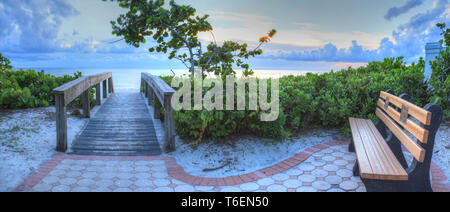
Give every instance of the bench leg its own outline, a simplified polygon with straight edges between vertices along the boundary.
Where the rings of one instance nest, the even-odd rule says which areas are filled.
[[[348,147],[348,151],[351,152],[355,152],[354,144],[353,143],[353,139],[352,139]]]
[[[353,167],[353,176],[360,176],[359,167],[358,163],[356,160],[355,163]]]

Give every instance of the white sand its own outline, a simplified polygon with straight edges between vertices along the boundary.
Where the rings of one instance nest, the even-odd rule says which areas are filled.
[[[16,187],[31,173],[37,170],[41,164],[50,159],[56,152],[56,134],[55,107],[42,108],[19,110],[9,110],[0,112],[0,191],[11,191]],[[67,119],[68,133],[68,141],[69,151],[72,142],[88,121],[88,119],[83,119],[76,117],[70,117]]]

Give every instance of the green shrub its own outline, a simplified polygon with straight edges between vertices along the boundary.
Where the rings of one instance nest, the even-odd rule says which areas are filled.
[[[54,94],[51,93],[53,89],[73,80],[82,76],[80,72],[75,73],[74,76],[66,75],[61,77],[57,77],[32,70],[23,71],[22,69],[17,71],[13,70],[10,68],[2,67],[0,70],[0,108],[8,109],[21,108],[27,108],[46,107],[55,103]],[[70,103],[69,107],[81,107],[81,99],[79,98]],[[94,91],[92,88],[90,92],[91,106],[95,105]]]
[[[211,111],[203,110],[199,111],[189,110],[176,111],[174,115],[176,130],[180,136],[197,139],[208,138],[222,138],[233,135],[247,133],[262,137],[284,138],[305,128],[318,127],[340,127],[344,133],[349,134],[348,117],[368,118],[373,120],[377,119],[375,115],[376,103],[379,97],[380,91],[391,89],[398,95],[406,93],[413,97],[413,102],[422,107],[429,102],[430,96],[443,96],[448,99],[449,90],[439,90],[440,93],[427,91],[429,86],[424,82],[424,60],[420,59],[417,64],[407,65],[400,56],[399,58],[388,58],[381,62],[371,62],[366,66],[355,69],[350,68],[336,72],[332,71],[330,73],[316,74],[309,73],[304,76],[287,76],[280,78],[280,114],[279,119],[273,122],[263,122],[259,120],[261,111]],[[171,77],[161,77],[166,83],[171,84]],[[444,82],[448,83],[447,77]],[[442,86],[435,86],[441,89]],[[204,93],[208,90],[204,89]]]

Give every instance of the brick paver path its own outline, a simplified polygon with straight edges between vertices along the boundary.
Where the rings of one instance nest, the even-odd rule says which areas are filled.
[[[251,191],[288,192],[310,192],[321,191],[334,192],[351,191],[364,192],[365,188],[359,177],[352,177],[352,170],[355,159],[354,153],[348,153],[346,142],[332,142],[325,144],[321,144],[307,149],[288,159],[268,168],[252,173],[232,177],[220,178],[204,178],[192,176],[185,172],[172,158],[155,156],[139,157],[86,156],[58,154],[40,167],[39,171],[30,175],[15,191],[28,191],[45,192],[49,191],[80,192],[88,191],[99,192],[147,192],[170,191],[182,192],[205,191],[226,191],[230,192]],[[450,191],[449,186],[440,182],[447,179],[440,168],[432,164],[433,187],[434,191]]]

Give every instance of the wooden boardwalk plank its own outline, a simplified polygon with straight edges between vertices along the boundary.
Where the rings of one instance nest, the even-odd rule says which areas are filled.
[[[154,128],[154,124],[146,106],[144,98],[138,93],[114,93],[93,117],[89,121],[86,127],[74,143],[73,142],[72,149],[74,154],[87,155],[112,156],[147,156],[160,155],[161,151]]]

